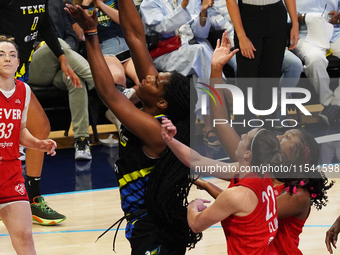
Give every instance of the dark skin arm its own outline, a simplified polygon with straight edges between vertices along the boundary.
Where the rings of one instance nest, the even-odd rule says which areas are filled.
[[[332,25],[336,25],[340,23],[340,13],[338,12],[332,11],[327,14],[331,15],[331,20],[330,18],[329,23],[334,24]]]
[[[223,192],[223,189],[222,189],[211,183],[200,178],[193,183],[198,187],[196,188],[201,189],[207,191],[212,197],[216,199],[219,194]]]
[[[132,59],[139,79],[142,80],[148,75],[157,75],[158,72],[154,66],[152,59],[146,46],[146,42],[144,29],[143,24],[138,13],[136,8],[132,0],[118,0],[119,8],[119,18],[121,27],[123,31],[124,37],[128,46],[130,50]]]
[[[277,198],[276,196],[277,203],[278,215],[278,219],[294,216],[297,218],[302,220],[307,218],[308,215],[310,210],[310,196],[309,192],[305,190],[301,187],[297,187],[297,194],[290,195],[289,193],[285,192],[281,193]]]
[[[167,147],[161,136],[161,124],[148,113],[141,111],[134,106],[123,94],[116,89],[111,73],[102,54],[97,35],[86,35],[86,44],[88,55],[88,59],[91,69],[96,89],[99,95],[105,104],[128,129],[143,141],[143,149],[148,156],[154,157],[158,157],[163,150]],[[127,40],[130,51],[134,53],[134,59],[136,70],[139,70],[139,74],[148,75],[147,71],[154,70],[153,74],[158,74],[153,65],[151,58],[148,54],[146,47],[142,47],[138,44],[139,40],[135,40],[129,45],[130,40]],[[79,6],[74,7],[70,5],[67,5],[66,11],[72,16],[84,31],[89,30],[93,30],[97,28],[97,12],[96,9],[91,17]],[[141,60],[143,56],[147,59],[143,63],[142,68],[138,68],[142,62]],[[119,11],[124,15],[126,8]],[[128,28],[125,27],[125,32],[133,26],[127,26]],[[135,47],[140,47],[138,51]],[[124,20],[129,24],[129,21]],[[132,36],[133,30],[130,35]],[[150,63],[148,60],[150,57]]]
[[[326,233],[325,244],[326,242],[327,249],[331,255],[333,252],[332,245],[334,248],[338,248],[336,246],[338,235],[340,231],[340,216],[339,216],[328,231]]]

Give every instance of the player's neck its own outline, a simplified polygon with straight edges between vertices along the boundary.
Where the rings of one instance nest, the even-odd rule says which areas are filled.
[[[15,80],[13,77],[8,78],[2,77],[0,75],[0,88],[4,90],[8,91],[12,90],[15,86],[16,85]]]

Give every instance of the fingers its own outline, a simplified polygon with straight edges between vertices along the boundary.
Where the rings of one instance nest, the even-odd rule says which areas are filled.
[[[335,231],[334,237],[332,239],[332,243],[335,249],[336,248],[337,248],[336,244],[337,242],[338,234],[340,233],[336,232]]]
[[[75,74],[71,76],[72,81],[72,85],[77,88],[82,88],[82,85],[81,85],[79,77]]]
[[[168,118],[164,117],[162,117],[162,123],[168,123],[170,120]]]
[[[225,31],[222,36],[222,41],[221,46],[224,47],[229,47],[230,49],[230,43],[231,45],[229,38],[228,39],[228,35],[227,31]]]
[[[65,8],[64,9],[72,16],[76,16],[74,15],[79,14],[77,10],[73,5],[68,4],[67,3]]]
[[[293,50],[297,44],[299,39],[299,37],[297,36],[293,36],[290,41],[291,47],[290,45],[289,50]]]
[[[238,49],[234,49],[230,54],[233,56],[240,50]]]
[[[334,254],[333,253],[331,245],[330,239],[333,234],[332,232],[328,232],[327,230],[325,241],[327,249],[330,254]]]
[[[333,10],[328,13],[328,14],[334,16],[332,15],[336,15],[336,12]]]
[[[54,140],[50,139],[46,140],[53,145],[51,146],[55,146],[53,147],[57,148],[57,144]]]
[[[47,154],[52,156],[56,155],[56,153],[55,149],[57,148],[57,144],[54,140],[48,139],[43,141],[45,145],[43,146],[46,148],[42,149],[47,152]]]
[[[219,48],[220,48],[220,39],[218,39],[216,45],[216,49]]]
[[[332,253],[333,255],[333,251],[332,246],[335,248],[337,248],[336,245],[337,241],[338,233],[334,233],[334,232],[329,230],[328,232],[327,230],[325,241],[327,249],[331,255]]]
[[[55,156],[56,155],[56,151],[54,149],[56,148],[51,149],[49,152],[46,153],[51,156]]]
[[[326,236],[325,242],[326,244],[327,249],[330,254],[334,254],[333,253],[331,242],[331,239],[333,242],[333,238],[334,234],[335,233],[327,231]]]
[[[78,88],[82,88],[82,86],[79,78],[75,73],[70,67],[67,67],[66,71],[65,72],[66,79],[69,80],[71,79],[71,83],[74,87]]]
[[[241,54],[245,57],[249,58],[250,59],[254,59],[255,55],[254,56],[254,51],[256,51],[256,49],[252,43],[248,38],[245,38],[242,42],[242,44],[240,40],[240,42]]]
[[[163,119],[162,122],[162,126],[164,127],[168,127],[172,126],[175,127],[172,122],[171,120],[167,119]]]
[[[197,202],[209,203],[212,201],[200,198],[197,198],[191,201],[192,202],[198,201]]]
[[[254,59],[254,53],[252,49],[244,49],[242,50],[241,48],[241,52],[243,56],[250,59]]]

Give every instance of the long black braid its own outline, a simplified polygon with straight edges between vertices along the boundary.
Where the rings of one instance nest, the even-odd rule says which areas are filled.
[[[146,191],[145,200],[148,212],[153,221],[158,226],[158,231],[155,233],[160,241],[166,246],[174,247],[188,247],[193,248],[197,242],[201,239],[202,235],[201,233],[196,234],[192,232],[187,223],[187,207],[188,203],[187,198],[192,183],[189,178],[190,170],[178,160],[171,150],[168,150],[166,154],[162,159],[158,160],[151,174]],[[164,98],[168,103],[167,114],[177,128],[177,133],[175,138],[186,145],[190,146],[190,126],[194,127],[195,114],[194,109],[198,96],[194,93],[190,93],[190,83],[189,79],[174,71],[168,83],[164,87]]]

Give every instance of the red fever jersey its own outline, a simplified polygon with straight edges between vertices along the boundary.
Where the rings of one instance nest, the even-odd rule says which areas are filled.
[[[301,233],[304,225],[308,217],[304,220],[297,219],[294,215],[289,217],[283,218],[279,220],[279,228],[276,236],[274,240],[274,245],[279,255],[302,255],[303,253],[298,249],[299,241],[299,236]],[[274,188],[274,192],[276,197],[281,194],[282,190],[285,188],[283,184]]]
[[[232,215],[223,220],[221,223],[226,236],[227,241],[228,255],[238,254],[255,255],[275,254],[274,250],[270,252],[273,248],[272,243],[277,232],[278,226],[276,201],[273,188],[273,184],[269,176],[265,175],[265,178],[261,178],[255,173],[250,173],[240,180],[235,176],[231,182],[229,188],[236,186],[243,186],[252,190],[258,198],[258,204],[253,212],[246,216],[240,217]]]
[[[25,85],[23,82],[16,80],[16,88],[14,93],[11,97],[7,98],[0,91],[0,203],[4,203],[19,200],[27,200],[27,195],[22,174],[22,169],[20,160],[18,159],[20,156],[19,152],[20,134],[22,113],[25,107],[26,93]]]

